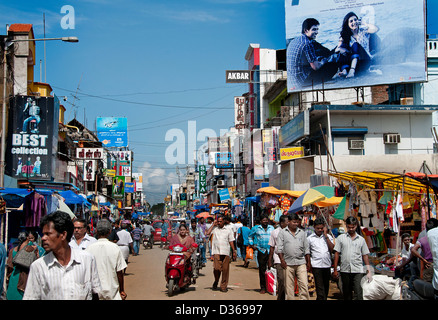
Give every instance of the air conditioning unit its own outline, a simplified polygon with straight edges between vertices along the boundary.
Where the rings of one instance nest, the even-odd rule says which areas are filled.
[[[225,181],[223,180],[218,180],[217,182],[217,186],[225,186]]]
[[[396,133],[387,133],[383,135],[384,144],[396,144],[400,143],[401,135]]]
[[[364,140],[349,140],[349,147],[348,145],[349,150],[363,150],[364,148]]]

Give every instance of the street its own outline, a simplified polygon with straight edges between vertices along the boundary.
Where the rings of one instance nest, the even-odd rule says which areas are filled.
[[[212,291],[213,277],[212,261],[208,260],[206,266],[200,271],[200,275],[195,284],[191,285],[188,289],[178,292],[173,297],[168,297],[164,275],[165,261],[169,251],[160,249],[159,245],[154,245],[153,249],[145,249],[142,245],[138,256],[130,255],[128,265],[125,276],[125,291],[127,294],[127,300],[276,300],[277,297],[268,293],[264,294],[259,294],[259,282],[257,265],[255,261],[251,261],[248,268],[244,268],[242,260],[238,258],[236,262],[231,262],[228,292]],[[340,296],[335,284],[331,283],[329,295],[329,300],[339,300]],[[314,294],[311,300],[316,300],[316,294]]]

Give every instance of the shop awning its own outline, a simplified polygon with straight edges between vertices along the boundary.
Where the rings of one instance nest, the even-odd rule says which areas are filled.
[[[265,193],[279,195],[287,194],[293,197],[297,198],[302,195],[305,191],[301,191],[285,190],[281,190],[271,186],[267,187],[257,189],[257,193]]]
[[[405,192],[415,192],[422,193],[427,191],[426,185],[414,177],[413,173],[407,173],[403,174],[379,172],[367,171],[357,172],[353,172],[345,171],[347,172],[329,173],[330,176],[346,181],[352,181],[358,185],[362,185],[371,189],[375,189],[378,181],[382,182],[385,190],[390,190],[401,191],[403,186]],[[438,186],[438,176],[435,176],[436,181]]]

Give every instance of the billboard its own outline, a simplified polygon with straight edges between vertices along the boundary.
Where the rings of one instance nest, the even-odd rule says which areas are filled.
[[[98,117],[96,120],[96,126],[98,139],[103,143],[105,147],[127,147],[128,145],[127,120],[127,118],[123,117]]]
[[[426,81],[425,21],[424,0],[384,0],[380,1],[370,0],[285,0],[286,36],[287,88],[289,92],[306,91],[310,90],[347,88],[388,84]]]
[[[5,173],[17,179],[51,180],[55,175],[55,169],[58,139],[59,101],[56,97],[16,96],[10,99],[9,110],[9,122],[7,138],[6,155],[6,162]]]
[[[122,199],[124,198],[125,188],[124,190],[125,182],[125,177],[123,176],[115,176],[113,179],[112,190],[112,194],[115,199]]]

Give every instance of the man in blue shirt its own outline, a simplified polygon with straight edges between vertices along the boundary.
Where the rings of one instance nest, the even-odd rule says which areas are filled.
[[[328,61],[325,58],[319,59],[316,54],[314,46],[314,42],[319,31],[319,22],[313,18],[307,18],[302,25],[302,35],[291,40],[287,47],[286,56],[287,54],[287,69],[288,73],[287,78],[288,91],[301,89],[303,86],[311,84],[312,74],[323,66]]]
[[[255,226],[251,231],[249,235],[249,246],[258,251],[257,255],[257,259],[259,267],[259,271],[260,285],[261,288],[260,293],[263,294],[266,292],[266,282],[265,273],[267,269],[269,255],[269,251],[270,247],[269,242],[271,233],[274,229],[273,225],[269,225],[269,220],[267,215],[262,215],[260,219],[260,225]],[[257,243],[254,246],[254,240]]]

